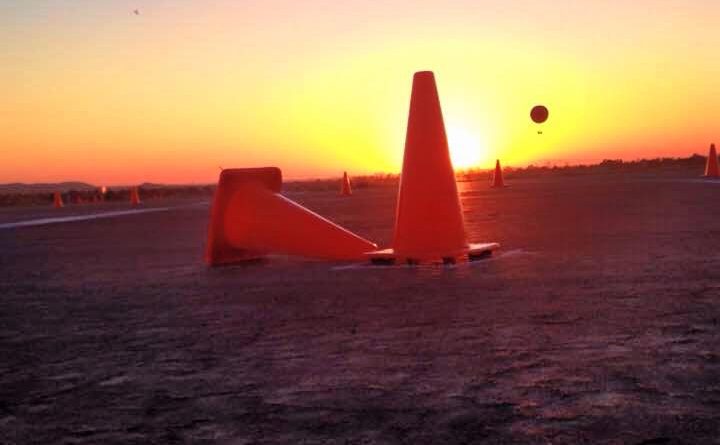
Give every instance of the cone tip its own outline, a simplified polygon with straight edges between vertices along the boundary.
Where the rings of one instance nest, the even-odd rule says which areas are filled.
[[[435,80],[434,79],[434,75],[433,71],[425,70],[427,71],[419,71],[415,72],[414,76],[414,80],[429,79]]]

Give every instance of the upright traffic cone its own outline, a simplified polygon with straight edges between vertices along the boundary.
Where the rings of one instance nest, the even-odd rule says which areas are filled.
[[[392,262],[399,260],[415,263],[427,260],[441,259],[445,262],[454,262],[458,257],[466,255],[471,259],[489,254],[498,245],[494,243],[471,245],[467,243],[462,212],[454,172],[451,162],[441,109],[433,72],[425,71],[414,74],[407,129],[403,165],[397,204],[393,248],[367,253],[371,260],[376,263]]]
[[[268,252],[333,260],[354,260],[363,258],[364,253],[376,249],[376,245],[335,224],[281,195],[282,174],[278,167],[264,168],[232,169],[222,170],[212,206],[206,254],[206,261],[213,266],[260,258]]]
[[[130,202],[132,206],[135,206],[141,204],[141,202],[139,194],[139,187],[135,186],[132,186],[130,190]]]
[[[348,196],[352,195],[352,191],[349,179],[347,173],[348,172],[344,172],[343,177],[341,184],[341,189],[340,194],[343,196]]]
[[[706,166],[705,172],[704,176],[710,178],[716,178],[720,177],[720,169],[718,165],[718,159],[715,146],[714,144],[711,144]]]
[[[61,192],[54,192],[53,197],[53,202],[54,208],[60,208],[64,207],[64,205],[62,197],[60,193]]]
[[[504,182],[502,169],[500,163],[499,159],[497,159],[495,169],[493,183],[492,187],[497,188],[505,187],[506,186]]]

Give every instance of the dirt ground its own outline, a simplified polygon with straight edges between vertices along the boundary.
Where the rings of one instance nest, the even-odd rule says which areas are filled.
[[[720,442],[720,184],[698,180],[633,178],[616,176],[513,181],[508,189],[490,190],[485,183],[460,183],[470,242],[498,241],[503,247],[488,261],[452,266],[385,267],[276,257],[249,265],[209,269],[202,262],[209,208],[206,202],[148,203],[168,210],[103,219],[0,230],[0,444],[286,443],[291,444],[348,443],[707,444]],[[396,190],[370,187],[346,199],[329,192],[293,193],[290,197],[385,247],[391,239]],[[0,209],[0,223],[94,211],[101,208]]]

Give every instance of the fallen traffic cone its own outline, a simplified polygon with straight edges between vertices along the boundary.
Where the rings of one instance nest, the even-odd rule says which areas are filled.
[[[342,181],[340,194],[343,196],[348,196],[352,195],[352,191],[349,179],[347,173],[348,172],[344,172]]]
[[[139,187],[135,186],[130,188],[130,202],[132,206],[135,206],[141,204],[141,202],[139,194]]]
[[[62,197],[60,193],[61,192],[54,192],[53,198],[53,202],[54,208],[60,208],[64,207],[64,205]]]
[[[393,248],[367,253],[374,263],[392,263],[399,259],[413,264],[426,260],[442,259],[446,263],[454,262],[458,257],[466,255],[472,259],[490,254],[498,245],[494,243],[470,245],[467,241],[461,207],[453,168],[451,163],[442,113],[433,73],[427,71],[414,74],[406,138],[402,172],[397,204]]]
[[[212,207],[206,255],[207,262],[212,266],[257,259],[268,253],[276,253],[333,260],[353,260],[363,258],[364,253],[376,249],[376,245],[360,237],[281,195],[282,174],[278,168],[230,169],[222,171]]]
[[[504,182],[503,175],[503,174],[499,159],[497,161],[496,159],[496,164],[494,176],[493,183],[492,187],[497,188],[507,187],[506,186]]]
[[[714,144],[711,144],[706,166],[705,172],[704,176],[710,178],[716,178],[720,177],[720,169],[718,165],[718,159],[715,146]]]
[[[222,169],[211,209],[211,214],[206,251],[206,261],[212,266],[226,264],[255,259],[263,256],[263,252],[253,252],[246,248],[233,246],[228,240],[226,234],[226,215],[231,199],[242,185],[247,182],[256,182],[272,192],[280,193],[282,185],[282,177],[279,169],[271,167],[269,168],[237,169]]]

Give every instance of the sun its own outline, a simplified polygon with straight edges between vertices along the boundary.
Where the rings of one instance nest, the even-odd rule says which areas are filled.
[[[450,125],[447,129],[447,134],[451,160],[455,169],[466,169],[481,166],[479,165],[487,159],[487,148],[476,135],[462,127]]]

